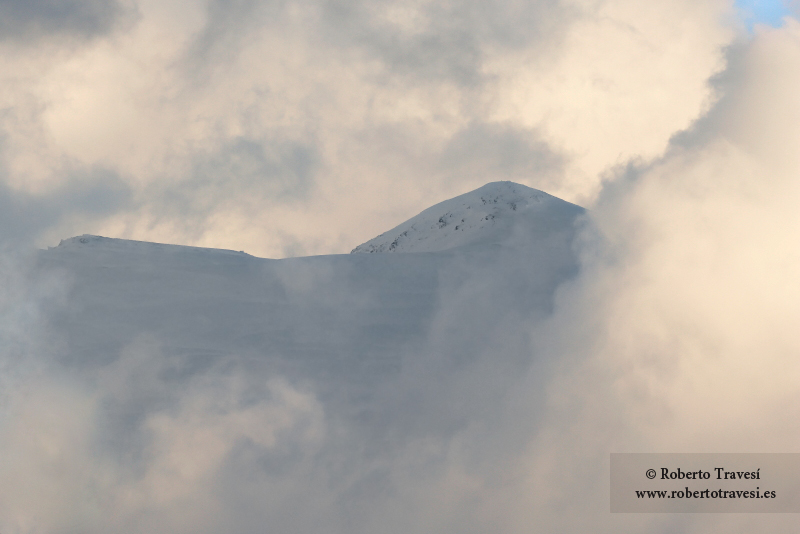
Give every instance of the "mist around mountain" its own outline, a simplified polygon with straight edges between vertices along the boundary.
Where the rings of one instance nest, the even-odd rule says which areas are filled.
[[[551,315],[558,286],[577,275],[578,264],[571,245],[584,210],[516,183],[498,182],[440,204],[355,250],[383,252],[264,260],[242,252],[140,242],[86,235],[65,239],[57,246],[40,252],[17,282],[28,291],[21,299],[38,305],[18,332],[19,362],[4,378],[14,425],[3,434],[12,464],[4,471],[31,480],[15,509],[24,511],[39,503],[37,516],[8,515],[0,521],[2,532],[22,532],[27,526],[41,532],[274,532],[485,532],[492,523],[489,486],[526,447],[527,437],[537,426],[538,407],[524,416],[509,409],[507,396],[537,367],[535,382],[544,384],[548,364],[532,350],[531,327]],[[483,501],[480,518],[460,507]]]

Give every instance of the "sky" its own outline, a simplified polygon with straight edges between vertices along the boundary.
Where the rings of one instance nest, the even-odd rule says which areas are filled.
[[[3,395],[0,399],[0,525],[10,532],[214,532],[250,532],[274,511],[279,531],[391,532],[397,524],[407,532],[795,532],[793,515],[609,515],[605,466],[609,452],[798,452],[800,277],[800,26],[797,3],[663,2],[571,0],[442,2],[340,1],[0,1],[0,246],[0,334]],[[270,373],[268,381],[233,358],[167,388],[171,361],[160,352],[158,339],[138,339],[97,368],[68,367],[57,360],[58,336],[42,316],[65,305],[69,284],[55,276],[26,284],[25,262],[17,251],[84,234],[232,249],[270,258],[344,253],[433,204],[496,180],[519,182],[589,208],[590,220],[574,244],[580,273],[556,288],[546,317],[518,312],[503,268],[457,274],[476,283],[439,292],[431,334],[397,380],[378,394],[385,435],[359,423],[359,405],[341,409],[312,386]],[[289,288],[317,305],[323,297],[352,298],[323,267],[279,273]],[[247,479],[251,449],[234,448],[243,438],[288,461],[264,480]],[[111,406],[143,421],[124,448],[104,423]],[[524,257],[504,267],[522,280],[538,280]],[[287,494],[307,499],[308,508],[281,499]],[[461,349],[471,356],[464,364],[452,355]]]

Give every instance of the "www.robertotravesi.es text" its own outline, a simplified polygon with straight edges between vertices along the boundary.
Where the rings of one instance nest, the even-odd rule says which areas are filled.
[[[776,492],[772,490],[761,491],[759,486],[754,490],[725,490],[721,489],[713,490],[709,489],[692,491],[687,487],[683,490],[634,490],[638,499],[701,499],[758,499],[763,498],[768,499],[772,499],[776,498]]]

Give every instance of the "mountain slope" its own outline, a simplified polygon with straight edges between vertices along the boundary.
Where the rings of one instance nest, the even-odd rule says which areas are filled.
[[[510,182],[497,182],[436,205],[389,232],[355,249],[356,254],[292,258],[273,260],[254,257],[242,252],[123,240],[86,235],[63,240],[60,245],[39,254],[42,269],[58,269],[70,283],[69,305],[50,318],[66,342],[65,359],[107,363],[143,334],[158,340],[164,352],[205,358],[215,354],[258,354],[274,362],[288,362],[306,378],[320,373],[355,374],[378,365],[396,366],[403,354],[418,351],[445,316],[476,335],[512,314],[545,314],[550,310],[554,288],[577,271],[571,247],[575,220],[585,210],[544,193]],[[496,306],[490,314],[454,314],[447,303],[473,291],[474,285],[492,289],[494,304],[476,301],[469,304],[478,310]],[[364,252],[425,252],[429,254],[357,254]]]
[[[437,204],[386,232],[356,247],[351,253],[404,252],[435,252],[463,246],[507,243],[516,239],[542,239],[554,231],[569,229],[577,216],[584,212],[583,208],[561,200],[541,191],[507,181],[488,183],[481,188]]]

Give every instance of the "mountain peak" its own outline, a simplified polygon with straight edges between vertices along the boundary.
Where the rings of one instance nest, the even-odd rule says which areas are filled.
[[[508,181],[490,182],[475,190],[442,202],[431,207],[394,228],[356,247],[351,253],[406,252],[435,252],[462,246],[481,244],[499,244],[523,233],[529,237],[541,236],[565,225],[572,227],[575,217],[585,212],[582,208],[535,189]]]

